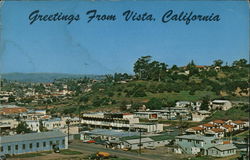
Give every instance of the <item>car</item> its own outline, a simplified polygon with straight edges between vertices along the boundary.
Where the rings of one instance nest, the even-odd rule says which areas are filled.
[[[96,143],[96,141],[94,140],[88,140],[87,143]]]
[[[60,150],[58,145],[53,145],[53,149],[54,153],[60,153]]]
[[[7,160],[6,155],[0,155],[0,160],[6,160],[6,158]]]

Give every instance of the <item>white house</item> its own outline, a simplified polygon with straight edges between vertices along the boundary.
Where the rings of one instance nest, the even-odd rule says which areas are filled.
[[[28,126],[28,128],[32,130],[32,131],[39,132],[40,132],[39,125],[40,127],[40,124],[38,120],[27,120],[25,121]]]
[[[211,115],[211,112],[205,110],[202,110],[194,112],[192,114],[192,121],[197,121],[198,122],[203,120]]]
[[[226,100],[216,100],[212,101],[211,109],[216,110],[227,110],[231,108],[232,108],[232,103],[230,101]]]

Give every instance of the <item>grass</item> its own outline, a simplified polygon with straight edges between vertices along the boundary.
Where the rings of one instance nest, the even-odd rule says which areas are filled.
[[[11,156],[11,158],[30,158],[40,156],[44,156],[48,154],[51,154],[53,152],[51,151],[42,151],[44,152],[30,153],[23,154]]]
[[[199,156],[199,157],[185,158],[181,159],[184,160],[213,160],[216,158],[209,156]]]
[[[240,133],[234,136],[235,137],[236,137],[237,139],[244,140],[244,138],[249,137],[249,130],[247,130],[245,131]]]
[[[123,158],[110,158],[110,160],[129,160],[131,159]]]
[[[64,149],[66,150],[62,150],[61,149],[60,154],[67,155],[75,155],[82,154],[82,152],[69,150],[70,149]]]
[[[249,112],[248,112],[244,109],[241,107],[234,107],[226,111],[216,111],[212,114],[213,115],[204,121],[210,121],[218,119],[222,119],[226,120],[230,119],[233,120],[247,120],[249,116]]]
[[[30,158],[39,156],[43,156],[43,154],[41,153],[28,153],[26,154],[15,155],[11,157],[13,158]]]

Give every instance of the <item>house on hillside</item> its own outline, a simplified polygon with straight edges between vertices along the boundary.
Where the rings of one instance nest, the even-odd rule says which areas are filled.
[[[207,149],[207,154],[208,156],[219,157],[224,157],[234,155],[236,154],[236,149],[237,149],[235,145],[231,144],[218,144],[220,145],[216,145],[211,147]]]
[[[238,120],[236,121],[232,121],[228,124],[230,124],[234,126],[234,130],[240,130],[244,128],[246,123],[244,121]]]
[[[192,127],[190,128],[189,128],[185,131],[187,135],[188,134],[203,134],[203,133],[205,129],[201,127]]]
[[[211,112],[205,110],[202,110],[194,112],[192,114],[192,121],[197,121],[198,122],[203,120],[211,115]]]
[[[213,137],[220,138],[224,137],[224,130],[219,128],[215,128],[205,131],[205,133],[203,133],[207,136],[212,136]]]
[[[210,107],[212,110],[230,110],[228,109],[232,108],[232,103],[230,101],[226,100],[215,100],[213,101],[212,102],[212,103]]]
[[[215,120],[208,123],[212,124],[217,127],[224,125],[226,121],[222,120]]]
[[[205,129],[205,130],[209,130],[217,127],[215,125],[210,123],[205,123],[207,124],[203,124],[199,126]]]

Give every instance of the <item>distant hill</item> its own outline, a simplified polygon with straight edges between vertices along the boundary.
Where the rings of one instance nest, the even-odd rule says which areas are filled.
[[[29,82],[52,82],[56,79],[69,78],[82,78],[86,77],[94,79],[102,79],[105,77],[101,75],[97,75],[79,74],[75,74],[57,73],[5,73],[0,75],[3,77],[1,78],[14,81]]]

